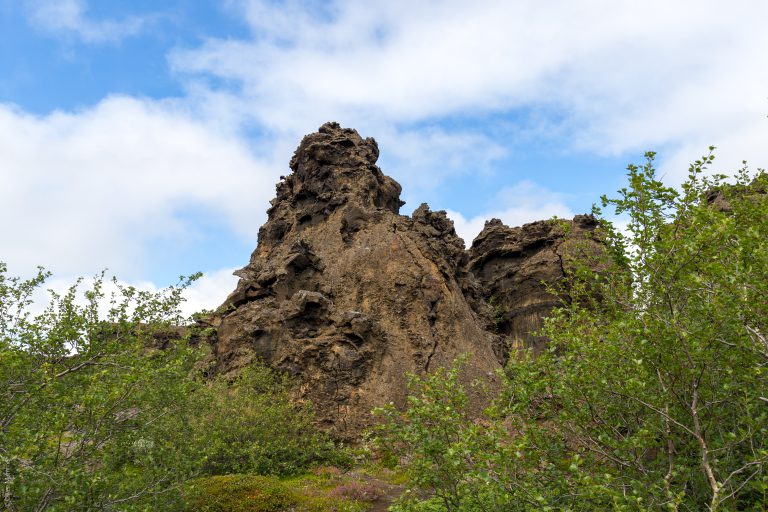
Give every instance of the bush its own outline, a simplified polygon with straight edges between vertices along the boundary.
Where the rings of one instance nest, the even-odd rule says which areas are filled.
[[[244,370],[233,380],[219,378],[209,382],[199,391],[200,415],[191,419],[192,438],[187,440],[199,454],[201,461],[200,472],[207,475],[219,475],[247,473],[284,476],[300,474],[316,464],[344,465],[350,461],[327,435],[315,428],[310,408],[291,403],[288,393],[289,383],[277,373],[261,365],[255,365]]]
[[[154,350],[156,336],[181,320],[178,310],[182,291],[190,281],[155,294],[116,285],[118,291],[108,298],[102,290],[101,277],[78,301],[78,284],[62,296],[54,294],[46,311],[34,317],[30,312],[31,297],[49,276],[41,270],[34,278],[26,281],[6,275],[6,266],[0,263],[0,493],[4,510],[92,511],[118,508],[125,510],[172,507],[175,501],[173,490],[192,470],[193,461],[181,455],[177,440],[184,437],[177,420],[189,414],[187,398],[196,386],[187,376],[199,354],[181,339],[171,350]],[[107,311],[100,305],[109,300]]]
[[[497,469],[494,464],[508,457],[514,450],[502,443],[507,432],[489,417],[476,418],[469,414],[467,393],[459,378],[463,361],[459,359],[450,369],[439,368],[433,374],[420,378],[412,376],[409,381],[409,396],[406,410],[402,413],[391,405],[375,412],[385,421],[377,431],[376,443],[382,448],[384,460],[399,460],[404,464],[410,487],[401,499],[397,509],[402,511],[463,510],[506,510],[512,496],[499,483]]]
[[[10,512],[27,511],[178,510],[182,482],[194,476],[231,473],[296,474],[319,462],[342,463],[346,459],[329,439],[314,429],[308,408],[291,405],[285,380],[260,365],[245,371],[233,382],[223,379],[203,380],[194,368],[204,353],[187,343],[178,309],[182,292],[189,281],[155,294],[116,285],[116,293],[106,298],[100,278],[80,296],[77,284],[62,296],[54,294],[46,311],[36,317],[30,313],[31,297],[49,276],[42,271],[29,281],[6,276],[6,267],[0,262],[0,507]]]
[[[426,496],[403,501],[399,510],[573,510],[726,510],[765,511],[768,500],[768,214],[768,174],[740,171],[731,185],[721,176],[707,177],[704,170],[714,157],[710,154],[691,166],[689,177],[680,191],[665,186],[656,178],[652,153],[643,167],[629,166],[629,184],[616,199],[604,199],[602,203],[629,217],[628,235],[624,236],[603,220],[614,263],[595,272],[579,264],[563,288],[568,292],[561,307],[552,312],[540,334],[549,338],[549,349],[535,359],[529,353],[511,358],[505,373],[505,388],[489,415],[477,422],[466,418],[464,393],[453,370],[416,380],[404,414],[388,408],[382,441],[404,461],[415,487],[428,491]]]

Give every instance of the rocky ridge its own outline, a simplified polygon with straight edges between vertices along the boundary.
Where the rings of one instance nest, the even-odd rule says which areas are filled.
[[[340,437],[353,438],[372,423],[371,409],[388,403],[405,404],[407,373],[423,374],[468,353],[465,376],[469,381],[480,377],[494,386],[496,370],[502,367],[514,347],[531,346],[539,350],[543,342],[531,334],[556,302],[545,286],[561,281],[578,246],[600,252],[597,221],[589,216],[578,216],[571,221],[540,221],[517,228],[506,227],[497,219],[490,220],[467,251],[444,211],[433,212],[423,203],[410,217],[399,214],[401,186],[376,167],[379,151],[376,141],[333,123],[328,123],[302,140],[290,163],[292,174],[281,179],[249,264],[237,272],[239,284],[208,322],[216,331],[210,342],[216,371],[231,373],[258,359],[297,378],[296,399],[312,401],[322,426]],[[479,407],[481,398],[472,397]]]

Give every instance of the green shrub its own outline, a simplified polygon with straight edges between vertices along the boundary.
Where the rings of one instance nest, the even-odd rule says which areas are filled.
[[[446,510],[443,502],[440,498],[431,498],[421,501],[405,501],[394,505],[389,509],[393,512],[443,512]]]
[[[103,289],[103,278],[99,277],[82,294],[80,281],[62,295],[51,292],[49,305],[41,314],[32,314],[32,297],[50,275],[42,271],[27,281],[6,274],[6,266],[0,262],[0,491],[2,511],[27,511],[170,510],[175,504],[175,487],[192,473],[195,460],[184,456],[177,440],[186,434],[179,419],[191,414],[189,400],[198,384],[187,378],[200,353],[179,338],[170,350],[153,350],[159,338],[183,321],[178,310],[182,291],[192,280],[154,294],[114,284],[116,290],[110,297]]]
[[[470,415],[468,394],[460,379],[463,357],[449,369],[441,368],[422,378],[410,376],[407,409],[401,413],[392,405],[375,411],[384,420],[378,431],[377,444],[382,448],[384,458],[402,461],[410,487],[399,501],[397,511],[441,511],[508,510],[507,505],[514,495],[504,488],[504,475],[499,474],[516,462],[514,442],[505,442],[506,430],[489,418],[478,419]],[[503,469],[498,467],[498,461],[503,461]]]
[[[144,292],[114,283],[117,291],[108,297],[100,277],[84,291],[80,282],[63,295],[52,294],[48,308],[38,316],[31,313],[32,297],[50,275],[42,271],[27,281],[6,274],[6,266],[0,262],[0,498],[2,510],[68,512],[178,510],[182,482],[197,476],[235,473],[297,474],[321,462],[339,464],[347,460],[332,442],[314,428],[309,408],[292,405],[285,380],[261,365],[245,371],[235,380],[196,378],[195,365],[204,355],[202,349],[188,344],[178,308],[182,292],[191,280],[157,293]]]
[[[567,280],[568,299],[550,314],[540,334],[549,339],[549,349],[534,358],[530,353],[511,358],[504,373],[504,387],[492,410],[479,422],[467,416],[466,395],[454,368],[413,380],[406,411],[385,408],[381,442],[404,463],[415,490],[395,508],[400,511],[438,510],[467,512],[476,510],[535,511],[545,510],[594,511],[736,511],[765,512],[768,494],[768,210],[768,173],[750,174],[745,168],[736,175],[735,184],[724,183],[725,176],[709,176],[703,171],[713,158],[710,154],[694,164],[680,191],[665,186],[656,176],[651,153],[644,167],[629,166],[629,185],[614,199],[602,201],[630,219],[625,236],[603,222],[614,264],[595,272],[583,267]]]
[[[187,440],[201,456],[200,472],[205,475],[253,474],[287,476],[299,474],[318,464],[342,465],[349,462],[344,454],[329,437],[314,426],[312,413],[308,407],[292,404],[288,394],[288,382],[277,373],[261,365],[256,365],[245,370],[232,382],[222,378],[210,382],[201,392],[200,400],[203,406],[198,417],[191,418],[192,439]]]

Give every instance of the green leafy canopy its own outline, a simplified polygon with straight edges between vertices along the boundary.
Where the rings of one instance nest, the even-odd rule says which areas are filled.
[[[768,175],[742,168],[730,183],[724,176],[706,173],[714,158],[712,152],[690,166],[688,178],[679,190],[665,185],[657,176],[651,152],[644,165],[628,167],[628,185],[614,198],[603,197],[602,206],[628,218],[627,230],[619,231],[603,218],[600,222],[611,260],[599,266],[581,265],[565,279],[562,305],[550,314],[541,333],[549,339],[549,349],[536,359],[525,353],[513,358],[504,372],[506,388],[483,418],[453,417],[445,421],[428,412],[432,404],[453,403],[464,391],[453,376],[436,374],[416,383],[407,411],[401,416],[389,410],[383,440],[414,472],[414,484],[440,498],[438,510],[765,510],[768,499],[768,193]],[[431,469],[445,459],[453,465],[453,473]],[[403,509],[418,510],[424,500],[406,501]],[[463,437],[440,434],[463,431]]]
[[[0,511],[126,511],[183,510],[188,479],[198,476],[246,473],[269,475],[291,475],[322,461],[344,462],[334,444],[314,429],[310,410],[291,405],[286,381],[261,365],[243,369],[238,378],[204,377],[200,363],[205,357],[206,346],[195,346],[189,342],[192,329],[178,311],[183,291],[197,276],[181,280],[180,284],[153,294],[113,282],[114,293],[105,294],[102,275],[80,294],[80,281],[62,295],[53,293],[46,311],[35,316],[30,312],[35,292],[49,276],[42,269],[28,281],[8,276],[6,266],[0,263]]]

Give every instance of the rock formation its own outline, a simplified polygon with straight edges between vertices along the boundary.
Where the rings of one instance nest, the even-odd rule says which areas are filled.
[[[290,163],[292,173],[280,181],[265,224],[260,230],[258,244],[247,266],[235,273],[241,278],[235,290],[209,322],[217,329],[211,345],[218,372],[233,372],[257,358],[297,378],[297,398],[312,401],[322,426],[342,437],[353,437],[372,423],[371,409],[390,402],[405,403],[407,373],[421,374],[450,363],[461,354],[467,354],[466,379],[482,378],[494,385],[495,373],[505,362],[510,344],[539,346],[529,332],[555,303],[539,281],[554,282],[563,276],[564,230],[549,221],[509,229],[497,220],[490,221],[468,252],[444,212],[433,212],[423,203],[410,217],[399,215],[401,186],[375,166],[380,151],[375,141],[331,122],[303,139]],[[575,232],[593,231],[597,223],[584,215],[572,221]]]
[[[519,227],[510,228],[497,219],[487,221],[483,230],[475,239],[469,251],[470,256],[468,269],[482,283],[485,297],[493,311],[495,331],[504,336],[506,349],[532,348],[536,354],[543,348],[544,340],[531,334],[542,327],[543,319],[552,308],[558,305],[560,298],[552,294],[548,287],[559,284],[573,267],[575,261],[586,261],[595,255],[605,254],[596,232],[599,224],[592,215],[578,215],[571,221],[538,221]]]

